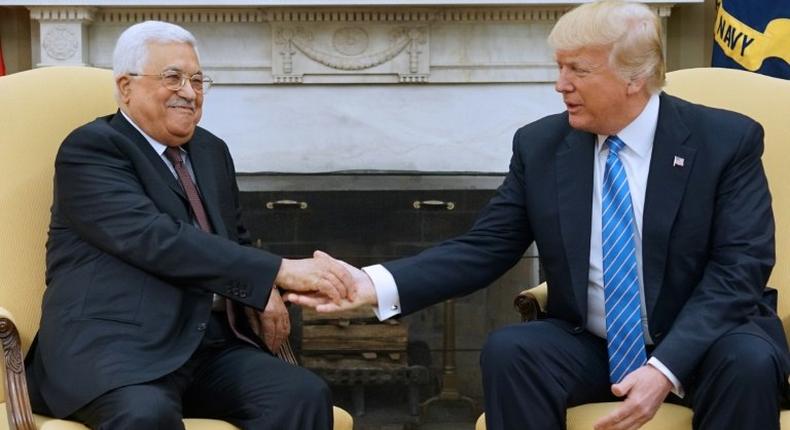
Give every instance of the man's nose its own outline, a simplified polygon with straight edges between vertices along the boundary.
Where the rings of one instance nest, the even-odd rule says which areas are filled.
[[[197,94],[193,88],[189,80],[181,87],[177,93],[179,96],[191,102],[195,100]]]
[[[555,83],[555,91],[561,93],[565,93],[573,91],[573,86],[567,78],[566,74],[567,73],[560,69],[557,79]]]

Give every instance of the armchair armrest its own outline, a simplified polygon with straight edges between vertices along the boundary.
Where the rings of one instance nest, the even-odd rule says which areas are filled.
[[[5,386],[5,398],[8,420],[9,430],[36,430],[29,399],[20,339],[12,314],[4,308],[0,308],[0,339],[4,354],[3,365],[6,377]]]
[[[548,290],[545,282],[533,288],[524,290],[515,297],[514,302],[514,307],[520,312],[523,321],[531,321],[545,318],[545,307],[547,302]]]

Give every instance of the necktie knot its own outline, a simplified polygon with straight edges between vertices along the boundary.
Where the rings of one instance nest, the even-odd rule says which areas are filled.
[[[166,157],[175,165],[182,164],[183,160],[181,153],[181,149],[178,147],[167,146],[165,153]]]
[[[619,151],[625,147],[625,143],[621,139],[615,135],[612,135],[607,138],[605,142],[608,146],[610,153],[617,157]]]

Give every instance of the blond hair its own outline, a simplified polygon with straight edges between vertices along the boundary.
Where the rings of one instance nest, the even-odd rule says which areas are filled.
[[[551,31],[548,40],[551,47],[556,50],[575,50],[590,46],[610,46],[609,63],[624,80],[645,79],[647,89],[651,93],[658,93],[665,84],[665,67],[663,51],[661,23],[657,15],[647,6],[639,3],[616,0],[602,0],[578,6],[562,16]]]

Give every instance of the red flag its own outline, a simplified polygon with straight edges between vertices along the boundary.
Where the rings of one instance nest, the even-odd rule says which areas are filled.
[[[6,71],[3,58],[2,50],[2,46],[0,43],[0,76],[4,76],[6,73]]]

